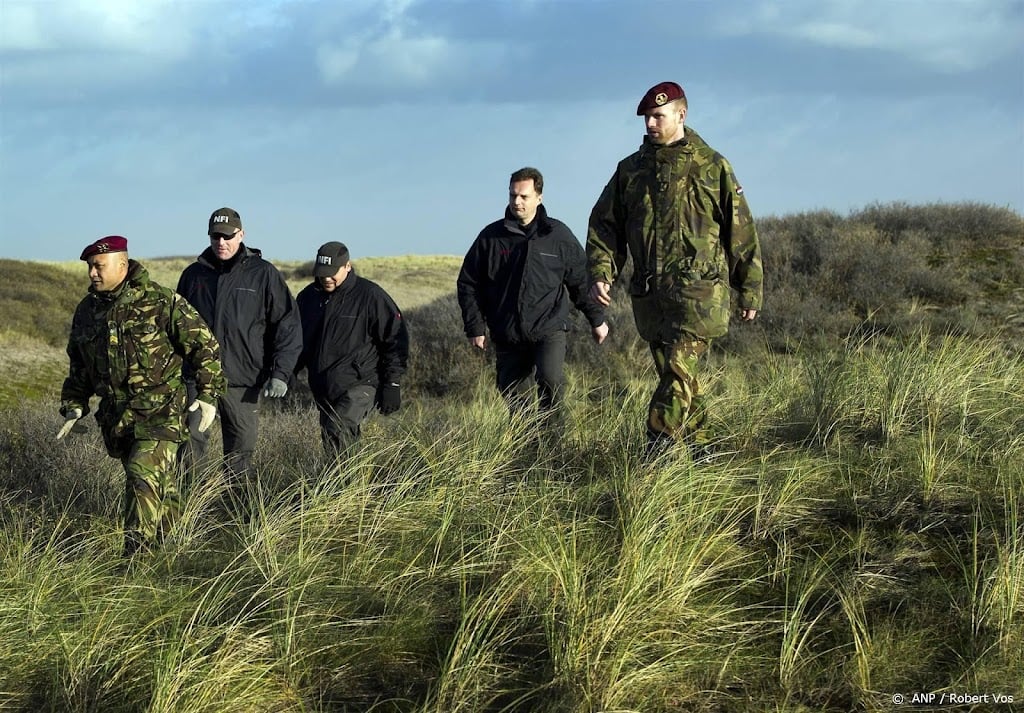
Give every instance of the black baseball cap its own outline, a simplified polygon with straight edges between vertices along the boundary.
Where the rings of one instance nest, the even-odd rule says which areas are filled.
[[[315,277],[329,277],[337,274],[338,270],[349,262],[350,257],[348,249],[343,243],[334,241],[323,244],[319,249],[316,258],[313,273]]]
[[[224,207],[213,212],[209,220],[208,231],[208,235],[220,234],[223,235],[232,235],[237,231],[242,229],[242,225],[239,213],[233,209],[228,207]]]

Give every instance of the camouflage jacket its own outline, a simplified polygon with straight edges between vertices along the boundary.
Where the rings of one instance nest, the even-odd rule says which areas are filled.
[[[109,449],[112,440],[129,439],[183,441],[188,433],[185,424],[186,393],[182,378],[182,366],[185,361],[195,370],[200,400],[213,404],[226,388],[220,362],[219,345],[204,321],[184,298],[150,280],[146,268],[130,259],[128,276],[121,286],[110,292],[90,292],[79,304],[74,314],[67,351],[71,366],[61,392],[61,415],[76,407],[88,414],[90,397],[95,394],[102,397],[96,415]]]
[[[621,161],[594,207],[590,217],[586,249],[591,280],[613,283],[630,255],[634,263],[630,291],[638,331],[646,341],[673,342],[685,333],[708,339],[727,333],[730,309],[730,287],[738,291],[740,308],[761,309],[763,273],[759,242],[747,202],[727,160],[711,148],[688,126],[683,140],[661,147],[646,139],[638,151]]]

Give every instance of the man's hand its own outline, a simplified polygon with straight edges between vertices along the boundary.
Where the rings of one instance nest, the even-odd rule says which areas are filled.
[[[273,398],[280,398],[284,397],[288,390],[288,384],[279,378],[270,378],[265,385],[263,393],[264,397]]]
[[[197,430],[201,433],[207,431],[212,424],[216,416],[216,407],[203,401],[197,399],[188,406],[188,412],[193,412],[200,409],[200,420]]]
[[[599,345],[603,343],[609,332],[609,327],[607,322],[603,322],[602,324],[596,327],[592,328],[592,336],[595,342]]]
[[[479,335],[481,336],[471,337],[469,339],[471,345],[482,350],[486,347],[486,339],[485,335]]]
[[[397,411],[401,405],[400,385],[396,383],[383,384],[380,390],[379,397],[379,409],[381,414],[388,415]]]
[[[741,311],[741,319],[744,321],[752,321],[756,318],[757,310],[755,309],[745,309]]]
[[[590,287],[589,296],[591,300],[603,306],[608,306],[611,302],[610,290],[611,286],[608,282],[597,281]]]
[[[56,440],[61,440],[70,432],[78,421],[83,415],[83,410],[76,408],[67,411],[65,415],[66,421],[56,434]]]

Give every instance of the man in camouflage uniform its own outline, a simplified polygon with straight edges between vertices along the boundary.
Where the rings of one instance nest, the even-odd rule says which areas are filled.
[[[87,246],[80,257],[87,263],[91,289],[75,310],[67,351],[70,361],[69,375],[63,383],[60,413],[67,420],[56,436],[62,440],[89,410],[89,400],[94,394],[101,397],[96,415],[109,456],[121,459],[126,475],[124,510],[126,556],[159,543],[177,518],[179,506],[176,471],[177,452],[188,435],[186,424],[186,391],[182,377],[183,362],[191,365],[198,387],[198,397],[187,408],[201,414],[203,431],[215,420],[217,398],[225,390],[218,343],[202,319],[184,298],[150,280],[145,267],[128,257],[126,238],[110,235]]]
[[[682,441],[699,446],[707,442],[703,393],[697,375],[699,358],[708,351],[712,339],[727,333],[730,314],[730,287],[737,291],[740,317],[751,322],[762,305],[763,273],[759,242],[745,197],[728,161],[684,123],[688,105],[682,87],[670,81],[652,87],[641,100],[636,115],[645,117],[647,134],[639,150],[621,161],[596,203],[590,217],[586,249],[591,280],[591,297],[601,304],[610,305],[610,289],[629,255],[633,261],[633,274],[628,287],[638,332],[650,345],[660,380],[649,406],[647,427],[650,449],[657,450],[659,445]]]

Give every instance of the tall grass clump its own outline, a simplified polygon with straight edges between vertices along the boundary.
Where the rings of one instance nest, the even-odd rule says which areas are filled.
[[[127,680],[130,693],[166,706],[227,707],[229,701],[268,701],[282,710],[311,704],[360,709],[665,710],[714,692],[724,709],[745,710],[774,700],[829,710],[866,704],[887,687],[942,687],[943,681],[994,680],[1019,664],[1020,606],[1020,364],[990,343],[923,336],[908,344],[853,342],[842,359],[777,355],[748,368],[712,357],[706,372],[721,459],[698,466],[683,451],[644,461],[642,420],[653,376],[647,369],[611,389],[587,372],[572,371],[565,433],[538,438],[531,417],[510,419],[482,369],[465,401],[412,402],[403,416],[371,421],[363,450],[346,464],[334,462],[316,448],[316,414],[309,404],[269,411],[249,497],[259,505],[250,521],[224,520],[214,514],[220,483],[216,462],[191,495],[174,544],[143,567],[121,573],[117,559],[118,467],[101,453],[94,429],[53,452],[51,422],[27,408],[4,416],[23,441],[8,443],[8,484],[46,465],[12,496],[33,519],[9,521],[4,532],[50,559],[32,560],[8,547],[4,562],[32,587],[6,590],[11,611],[24,612],[26,598],[79,610],[73,636],[40,637],[64,647],[33,656],[54,666],[44,683],[15,648],[5,666],[31,693],[23,696],[56,709],[79,700],[132,710],[111,693]],[[77,605],[67,582],[85,583],[95,610]],[[47,608],[37,620],[59,632],[66,619]],[[105,625],[109,619],[153,622],[138,629]],[[62,555],[71,542],[88,552],[89,557]]]
[[[512,416],[494,389],[494,354],[467,346],[452,289],[405,309],[415,347],[398,414],[368,420],[359,449],[343,460],[321,450],[317,414],[303,384],[263,410],[253,478],[236,495],[247,507],[227,512],[218,433],[188,494],[181,519],[163,548],[128,561],[120,559],[122,466],[106,456],[95,423],[55,443],[57,383],[0,405],[0,708],[14,711],[331,711],[559,713],[713,711],[717,712],[891,710],[893,693],[968,691],[1024,696],[1024,377],[1021,332],[995,315],[1018,306],[1019,216],[983,206],[917,207],[894,204],[844,216],[824,211],[762,221],[769,295],[760,318],[716,342],[701,371],[710,413],[711,449],[647,453],[644,422],[655,379],[647,346],[636,335],[625,294],[615,292],[611,338],[600,348],[590,342],[587,325],[573,316],[565,412],[553,423],[530,411]],[[412,278],[420,266],[408,259],[395,268],[427,292],[451,278],[452,261]]]
[[[779,354],[747,365],[713,354],[706,371],[718,458],[696,463],[683,448],[645,459],[643,420],[654,376],[646,368],[609,386],[593,372],[571,369],[563,432],[544,432],[531,414],[510,418],[483,365],[462,400],[413,398],[399,415],[370,421],[359,453],[341,463],[319,450],[316,410],[303,400],[268,410],[255,461],[259,476],[244,495],[254,506],[251,517],[224,517],[216,507],[225,485],[215,458],[194,485],[172,542],[152,555],[126,564],[119,559],[119,466],[103,454],[95,428],[52,448],[53,415],[26,407],[3,412],[6,455],[0,629],[12,643],[0,656],[7,706],[13,710],[114,710],[669,711],[689,708],[740,711],[784,709],[846,710],[876,706],[886,690],[936,690],[968,682],[1010,686],[1020,662],[1020,597],[1021,395],[1019,362],[987,342],[922,338],[899,347],[889,342],[851,344],[842,360]],[[922,465],[922,433],[934,438],[931,472]]]

